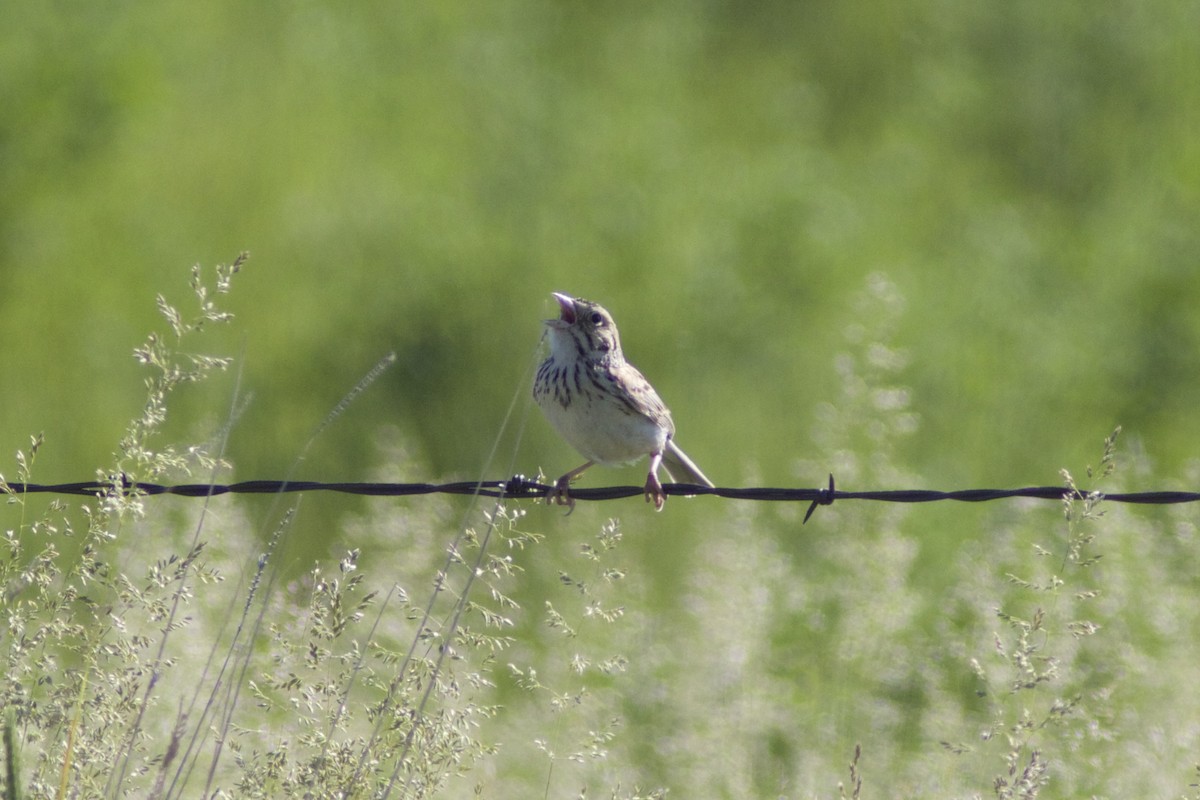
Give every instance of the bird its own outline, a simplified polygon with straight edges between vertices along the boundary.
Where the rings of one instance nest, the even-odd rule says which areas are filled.
[[[569,493],[570,483],[595,464],[616,465],[632,463],[648,455],[649,469],[645,486],[645,498],[661,512],[666,498],[657,474],[660,466],[673,483],[677,474],[696,485],[712,488],[714,485],[674,441],[675,426],[669,409],[643,374],[624,358],[618,331],[610,313],[599,304],[555,291],[560,317],[543,321],[549,342],[549,354],[536,373],[532,395],[547,419],[560,435],[588,460],[560,477],[546,496],[546,502],[569,506],[568,515],[576,503]]]

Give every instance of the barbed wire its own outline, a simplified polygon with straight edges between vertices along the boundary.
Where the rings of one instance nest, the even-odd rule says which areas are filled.
[[[543,499],[554,487],[517,475],[506,480],[433,483],[337,482],[256,480],[224,484],[188,484],[166,485],[117,479],[111,482],[92,481],[60,484],[6,483],[3,488],[14,495],[42,493],[88,496],[105,496],[118,489],[125,494],[164,495],[207,497],[228,494],[270,494],[325,491],[364,496],[396,496],[434,494],[477,495],[508,499]],[[852,500],[900,503],[922,503],[942,501],[983,502],[1014,498],[1025,498],[1060,501],[1069,495],[1082,499],[1090,493],[1086,490],[1060,486],[1040,486],[1009,489],[841,491],[836,488],[832,475],[826,488],[713,487],[676,483],[663,484],[664,494],[679,496],[712,495],[728,499],[783,502],[811,502],[804,519],[808,520],[817,506]],[[1158,505],[1200,502],[1200,493],[1181,491],[1152,491],[1132,493],[1101,493],[1110,502]],[[572,488],[569,496],[578,501],[600,501],[642,496],[645,490],[640,486],[611,486],[594,488]]]

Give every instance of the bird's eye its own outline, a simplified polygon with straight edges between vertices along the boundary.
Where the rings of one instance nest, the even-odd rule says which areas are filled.
[[[604,325],[604,319],[603,315],[598,312],[594,312],[591,316],[591,321],[594,325],[598,327]]]

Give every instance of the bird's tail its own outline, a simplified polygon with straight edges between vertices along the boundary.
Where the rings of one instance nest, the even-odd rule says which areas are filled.
[[[668,440],[663,455],[663,466],[669,479],[675,483],[677,474],[683,482],[697,484],[714,489],[714,485],[685,453],[672,440]]]

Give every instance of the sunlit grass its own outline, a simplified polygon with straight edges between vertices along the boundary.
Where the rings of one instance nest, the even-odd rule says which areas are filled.
[[[124,479],[220,478],[227,471],[219,438],[206,447],[160,442],[173,391],[228,366],[227,357],[199,354],[205,331],[232,321],[219,306],[242,260],[215,273],[193,272],[194,311],[159,300],[170,333],[151,337],[136,355],[149,372],[145,410],[122,437],[103,497],[37,506],[10,486],[0,573],[3,601],[4,797],[612,797],[972,797],[1177,796],[1190,790],[1200,708],[1189,687],[1200,659],[1196,640],[1195,511],[1133,514],[1102,499],[1128,466],[1152,485],[1150,470],[1123,457],[1113,434],[1084,482],[1065,472],[1063,506],[1011,504],[979,516],[948,555],[927,540],[922,507],[837,503],[800,527],[801,508],[752,502],[670,507],[711,508],[688,533],[645,545],[678,548],[682,577],[670,603],[651,603],[657,587],[629,538],[652,535],[638,515],[553,528],[544,506],[480,505],[459,525],[460,511],[446,497],[380,499],[337,531],[338,555],[301,567],[286,562],[299,504],[266,510],[230,496],[171,505],[124,491]],[[842,389],[819,413],[822,451],[799,471],[832,464],[841,484],[914,483],[898,453],[922,429],[901,379],[907,357],[894,338],[905,305],[895,286],[879,274],[868,281],[836,366]],[[383,435],[380,481],[427,469],[401,442]],[[15,484],[32,481],[45,442],[37,436],[16,456]]]

